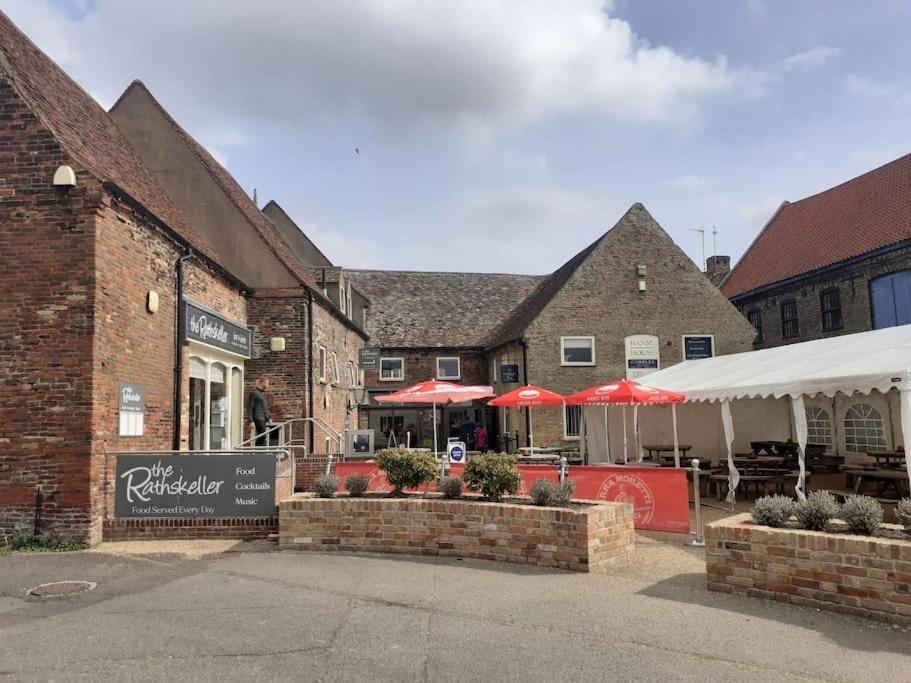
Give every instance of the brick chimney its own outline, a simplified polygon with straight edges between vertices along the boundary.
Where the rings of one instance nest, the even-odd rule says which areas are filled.
[[[710,256],[706,261],[706,268],[705,273],[711,282],[717,286],[723,281],[730,271],[730,256],[720,255]]]

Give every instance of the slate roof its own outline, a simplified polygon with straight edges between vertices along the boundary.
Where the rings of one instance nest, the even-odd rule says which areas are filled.
[[[164,189],[106,111],[56,64],[24,35],[4,13],[0,11],[0,76],[4,76],[68,154],[90,174],[100,181],[114,184],[146,209],[182,240],[223,269],[214,249],[192,229],[184,214],[175,206]]]
[[[784,203],[760,233],[728,277],[721,285],[721,291],[730,299],[761,287],[802,275],[911,238],[911,153],[830,189],[792,203]]]
[[[362,270],[346,270],[354,285],[373,302],[367,325],[372,345],[388,348],[443,348],[486,347],[499,323],[523,300],[527,297],[544,278],[540,276],[476,273],[430,272]]]

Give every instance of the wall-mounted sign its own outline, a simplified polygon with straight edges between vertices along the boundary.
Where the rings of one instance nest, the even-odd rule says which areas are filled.
[[[714,339],[713,335],[683,335],[683,356],[684,360],[692,360],[714,357]]]
[[[230,321],[187,300],[184,300],[185,312],[185,321],[184,340],[199,342],[248,359],[251,357],[252,341],[252,332],[248,329]]]
[[[637,379],[660,369],[659,338],[653,335],[630,335],[625,338],[626,374],[626,379]]]
[[[359,348],[358,365],[360,369],[365,370],[380,371],[380,366],[381,350],[378,348]]]
[[[374,429],[366,429],[364,430],[352,430],[348,432],[349,448],[349,453],[353,456],[368,457],[372,457],[374,453]]]
[[[119,436],[142,436],[144,432],[144,415],[145,411],[144,396],[144,390],[140,385],[129,383],[119,383],[118,388],[118,409],[119,425],[118,432]]]
[[[517,364],[500,365],[500,382],[504,384],[519,383],[519,365]]]
[[[168,456],[122,455],[117,458],[115,493],[115,517],[186,518],[217,517],[270,517],[275,515],[275,496],[276,462],[275,454],[267,453],[236,455],[206,455],[189,453],[185,455]]]

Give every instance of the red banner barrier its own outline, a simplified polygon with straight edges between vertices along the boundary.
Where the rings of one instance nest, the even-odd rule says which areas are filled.
[[[340,463],[336,464],[336,474],[339,478],[339,491],[343,491],[345,479],[352,474],[366,474],[370,479],[367,491],[374,492],[392,492],[392,487],[388,482],[384,473],[379,470],[375,462],[371,461],[364,462]],[[545,478],[555,482],[559,480],[556,466],[540,465],[517,465],[522,477],[522,483],[517,495],[526,496],[536,478]],[[464,464],[451,464],[450,469],[450,475],[461,477],[464,471]],[[436,491],[436,481],[430,484],[429,490]]]
[[[623,466],[580,466],[570,468],[569,477],[577,481],[574,497],[582,499],[629,502],[633,504],[635,512],[635,527],[639,529],[683,533],[687,533],[690,527],[687,478],[684,470],[672,468],[635,467]]]

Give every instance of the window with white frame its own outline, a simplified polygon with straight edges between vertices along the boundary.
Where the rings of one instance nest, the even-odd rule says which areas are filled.
[[[320,382],[325,383],[327,379],[327,352],[325,347],[320,346],[318,350],[318,358],[319,380]]]
[[[849,407],[844,418],[845,449],[850,452],[862,453],[870,451],[881,451],[886,449],[886,443],[883,418],[879,411],[869,404],[865,403],[856,403]]]
[[[389,358],[381,358],[380,365],[380,381],[402,381],[404,378],[404,359],[391,357]]]
[[[561,337],[561,365],[568,366],[595,366],[595,338],[592,336],[568,336],[566,337]]]
[[[337,353],[333,351],[330,355],[330,365],[329,369],[331,373],[331,384],[335,385],[339,385],[340,381],[340,376]]]
[[[460,371],[460,361],[459,357],[437,357],[436,362],[437,373],[436,375],[437,379],[452,380],[457,380],[461,378]]]
[[[807,426],[807,443],[812,444],[817,444],[829,446],[833,446],[833,433],[831,416],[827,410],[821,407],[815,406],[806,406],[805,410]]]
[[[347,303],[347,309],[349,318],[353,318],[353,304],[352,289],[349,281],[347,288],[347,293],[346,297]]]
[[[348,377],[349,387],[353,388],[353,387],[357,386],[357,377],[354,363],[351,359],[348,362]]]
[[[580,438],[582,413],[582,406],[577,406],[564,405],[564,437],[568,439],[575,439]]]
[[[189,361],[189,450],[226,449],[242,440],[243,410],[243,366],[201,355],[191,355]]]

